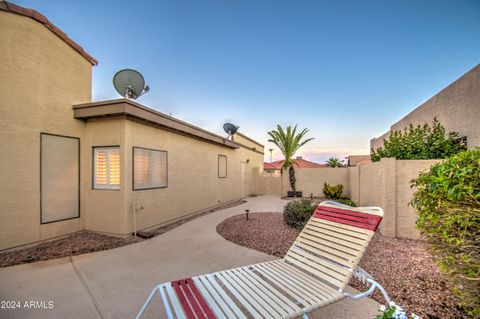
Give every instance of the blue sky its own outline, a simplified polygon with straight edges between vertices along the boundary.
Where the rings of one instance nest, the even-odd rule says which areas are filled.
[[[242,132],[265,144],[267,149],[271,147],[266,132],[276,127],[297,124],[310,129],[310,136],[316,138],[298,153],[308,159],[321,162],[331,156],[368,153],[370,139],[385,132],[389,126],[480,62],[480,1],[296,1],[268,0],[206,1],[13,1],[20,5],[35,9],[45,15],[100,62],[93,70],[93,100],[118,98],[112,86],[112,76],[121,68],[134,68],[143,73],[152,90],[137,102],[223,135],[222,124],[229,121],[239,125]],[[274,159],[281,158],[275,150]]]

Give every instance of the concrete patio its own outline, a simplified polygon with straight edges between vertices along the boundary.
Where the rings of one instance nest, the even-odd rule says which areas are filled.
[[[155,284],[167,281],[275,259],[269,255],[228,242],[216,233],[216,226],[225,219],[249,209],[253,212],[280,212],[285,202],[277,197],[267,196],[248,198],[248,203],[226,209],[195,219],[153,239],[111,250],[77,256],[21,265],[0,269],[0,300],[5,301],[20,301],[22,309],[0,309],[0,318],[133,318],[140,308]],[[370,298],[359,301],[343,300],[310,314],[310,318],[373,318],[377,312],[379,304]],[[49,301],[53,301],[53,309],[23,309],[25,301],[45,301],[47,308]],[[155,318],[155,312],[151,309],[146,314],[145,318]]]

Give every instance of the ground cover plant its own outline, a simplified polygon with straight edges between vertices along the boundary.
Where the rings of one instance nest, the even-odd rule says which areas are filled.
[[[387,157],[393,157],[400,160],[413,159],[444,159],[466,148],[464,144],[458,140],[459,136],[457,132],[447,132],[438,120],[434,119],[431,125],[427,123],[414,127],[412,124],[403,131],[392,131],[388,140],[384,139],[384,146],[375,150],[371,149],[371,158],[372,162],[378,161],[382,158]]]
[[[454,294],[459,297],[461,301],[459,305],[468,313],[476,317],[480,317],[480,180],[480,149],[476,149],[462,152],[450,157],[444,161],[433,165],[430,170],[421,173],[417,179],[413,180],[412,184],[416,189],[411,205],[418,210],[417,226],[426,238],[440,268],[449,280],[453,289]]]

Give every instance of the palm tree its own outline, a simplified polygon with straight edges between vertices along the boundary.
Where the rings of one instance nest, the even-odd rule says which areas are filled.
[[[287,126],[286,131],[279,125],[277,125],[277,129],[269,132],[268,133],[271,138],[269,141],[276,145],[280,150],[284,157],[284,161],[281,172],[283,175],[283,170],[288,168],[289,172],[289,181],[295,198],[296,195],[296,190],[295,186],[296,182],[293,156],[298,150],[301,147],[314,138],[302,140],[305,135],[310,131],[305,128],[301,132],[297,134],[297,124],[292,130],[291,126]]]
[[[337,158],[331,158],[329,159],[325,162],[328,167],[341,167],[343,166],[342,161],[341,161]]]

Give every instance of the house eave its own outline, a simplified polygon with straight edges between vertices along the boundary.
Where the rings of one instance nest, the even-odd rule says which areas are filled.
[[[232,149],[239,149],[240,145],[226,138],[170,116],[147,107],[128,99],[118,99],[112,100],[73,105],[74,114],[74,118],[86,121],[94,119],[116,118],[123,117],[130,120],[137,121],[163,129],[221,146]]]

